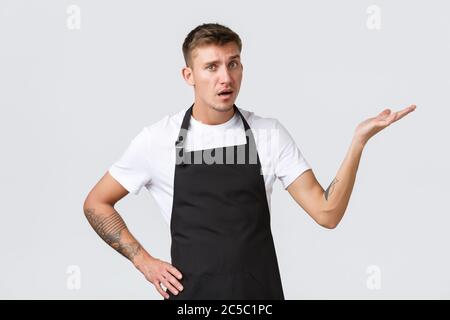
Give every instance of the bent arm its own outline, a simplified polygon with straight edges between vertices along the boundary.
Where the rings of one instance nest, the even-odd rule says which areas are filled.
[[[132,262],[137,269],[144,275],[146,279],[154,285],[157,290],[164,298],[168,298],[169,296],[162,286],[163,285],[176,296],[183,287],[179,281],[182,277],[181,272],[173,266],[166,262],[151,256],[141,245],[135,238],[128,229],[120,214],[115,210],[114,205],[129,193],[126,189],[107,172],[94,187],[88,195],[84,203],[83,207],[85,215],[91,226],[106,243]]]
[[[345,213],[353,188],[360,160],[364,146],[359,140],[354,138],[344,159],[335,177],[326,190],[323,189],[316,179],[311,169],[301,175],[292,183],[288,186],[287,190],[298,204],[319,224],[325,228],[332,229],[338,225]]]
[[[130,232],[121,216],[114,207],[117,202],[128,194],[128,191],[107,172],[99,181],[89,193],[84,203],[83,208],[84,213],[91,226],[102,239],[109,245],[125,257],[135,264],[136,258],[146,252],[140,244]]]

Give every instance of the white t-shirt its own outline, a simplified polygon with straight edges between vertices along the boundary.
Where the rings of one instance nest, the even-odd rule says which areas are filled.
[[[175,145],[185,113],[190,106],[173,115],[169,115],[155,123],[144,127],[134,138],[120,158],[109,168],[109,173],[126,189],[137,196],[143,186],[150,192],[159,207],[166,222],[170,225],[176,156]],[[305,171],[311,168],[287,130],[276,119],[259,117],[252,112],[239,108],[250,127],[254,136],[265,184],[268,203],[270,208],[270,200],[274,182],[278,177],[285,189],[299,176]],[[204,124],[191,117],[185,143],[185,150],[190,151],[217,148],[236,145],[242,145],[246,143],[246,133],[241,118],[236,111],[234,116],[225,123],[217,125],[210,125]]]

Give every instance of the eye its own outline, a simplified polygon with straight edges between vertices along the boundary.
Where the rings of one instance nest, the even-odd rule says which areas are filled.
[[[211,71],[214,71],[216,66],[214,65],[210,65],[206,67],[208,68],[207,69]]]
[[[234,68],[238,66],[238,63],[236,61],[232,61],[230,64],[230,67]]]

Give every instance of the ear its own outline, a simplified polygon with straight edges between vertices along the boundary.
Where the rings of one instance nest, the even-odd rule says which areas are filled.
[[[182,75],[184,79],[188,85],[193,86],[195,85],[195,81],[192,69],[191,68],[186,66],[187,67],[183,67],[182,71]]]

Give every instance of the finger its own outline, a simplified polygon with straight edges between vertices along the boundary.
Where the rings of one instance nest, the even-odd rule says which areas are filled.
[[[155,284],[154,282],[154,285],[157,290],[161,295],[162,297],[163,295],[163,298],[167,299],[169,298],[169,294],[166,293],[161,286],[161,283],[160,282],[156,282]]]
[[[175,295],[178,295],[179,292],[178,291],[168,280],[163,278],[164,279],[160,279],[162,280],[162,284],[171,292]]]
[[[384,110],[380,113],[379,113],[378,117],[384,118],[385,117],[392,112],[391,111],[390,109],[386,109]]]
[[[397,120],[398,112],[392,112],[389,116],[384,119],[387,123],[388,125],[396,121]]]
[[[391,124],[394,120],[396,115],[397,114],[393,112],[388,115],[381,113],[379,114],[375,120],[374,122],[373,120],[374,125],[380,129],[380,130],[386,127]]]
[[[416,108],[415,104],[410,106],[402,110],[397,112],[398,116],[397,114],[396,121],[402,118],[409,113],[415,110]]]
[[[391,124],[399,120],[412,111],[413,111],[412,109],[408,108],[405,109],[397,112],[395,112],[391,113],[387,118],[380,120],[381,121],[383,126],[386,126]]]
[[[167,272],[163,274],[166,279],[174,286],[180,291],[183,290],[183,286],[181,284],[175,277],[168,272]]]
[[[180,279],[182,279],[182,275],[180,271],[179,271],[174,267],[170,264],[167,264],[167,270],[173,275],[177,278]]]

